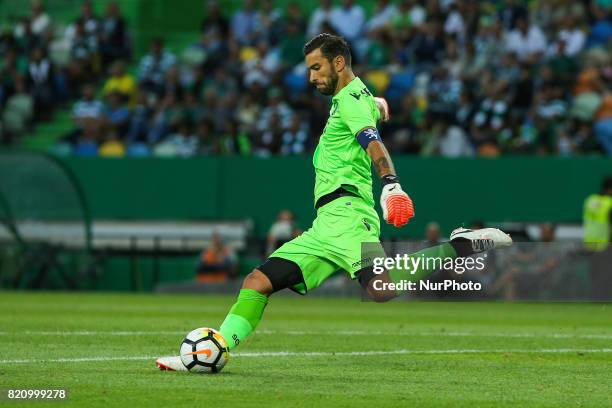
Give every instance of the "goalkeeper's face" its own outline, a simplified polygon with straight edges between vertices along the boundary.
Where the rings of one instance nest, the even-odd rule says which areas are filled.
[[[327,58],[323,56],[320,49],[316,49],[310,53],[305,58],[309,73],[309,81],[316,87],[318,91],[325,95],[333,95],[337,87],[338,79],[339,78],[334,66]]]

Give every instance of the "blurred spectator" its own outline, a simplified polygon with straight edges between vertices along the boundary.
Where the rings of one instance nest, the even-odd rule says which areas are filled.
[[[77,128],[68,136],[71,141],[76,141],[78,137],[85,136],[96,140],[98,139],[105,120],[104,112],[105,112],[104,104],[99,100],[95,98],[95,88],[90,84],[83,86],[82,93],[82,98],[75,103],[72,112],[72,118]]]
[[[425,234],[425,243],[426,247],[430,247],[435,246],[440,244],[441,240],[441,233],[439,224],[436,222],[431,222],[426,225]]]
[[[341,5],[334,8],[330,16],[330,23],[338,33],[346,39],[350,43],[354,43],[358,40],[364,29],[365,25],[365,12],[362,6],[357,4],[352,0],[342,0]]]
[[[147,140],[149,129],[149,121],[152,115],[152,111],[147,100],[147,93],[140,89],[136,98],[136,104],[133,108],[131,113],[126,140],[129,142],[143,142]]]
[[[448,35],[453,37],[462,43],[465,37],[466,25],[465,21],[460,9],[460,4],[457,2],[452,2],[449,7],[449,12],[444,23],[444,32]]]
[[[226,37],[229,31],[229,23],[227,18],[222,14],[220,6],[218,0],[208,0],[207,3],[206,13],[201,25],[201,30],[203,34],[207,34],[213,32],[221,36],[222,37]]]
[[[293,115],[293,116],[287,129],[282,136],[282,141],[281,154],[286,155],[302,154],[306,151],[309,141],[307,125],[301,122],[299,115]]]
[[[190,125],[186,121],[181,121],[176,127],[175,131],[166,137],[162,143],[168,146],[171,146],[175,156],[180,157],[192,157],[198,152],[198,138],[191,131]]]
[[[65,38],[70,45],[72,59],[86,60],[91,64],[90,58],[98,51],[99,41],[99,18],[94,14],[91,1],[85,0],[81,7],[81,15],[65,30]]]
[[[69,67],[69,72],[72,85],[78,88],[79,85],[86,82],[92,81],[99,70],[97,63],[98,45],[98,39],[96,35],[88,34],[85,28],[85,24],[81,20],[77,20],[74,26],[74,35],[72,39],[70,53],[71,59]]]
[[[28,64],[26,59],[18,55],[16,51],[12,49],[8,49],[6,52],[4,61],[0,61],[0,106],[4,104],[10,95],[11,95],[15,92],[17,81],[24,78],[27,71]]]
[[[402,0],[399,4],[399,9],[391,21],[393,30],[397,31],[397,35],[401,40],[406,40],[415,29],[419,29],[426,22],[427,14],[426,9],[416,0]]]
[[[502,6],[498,13],[498,17],[503,26],[507,30],[511,30],[515,28],[518,24],[518,20],[522,18],[526,18],[528,14],[527,10],[520,0],[507,0],[502,3]]]
[[[607,45],[612,36],[612,22],[609,15],[609,9],[607,12],[605,9],[592,4],[591,9],[594,21],[591,26],[590,34],[588,38],[587,43],[592,47],[598,47]]]
[[[34,111],[34,101],[31,95],[27,91],[23,78],[20,77],[15,80],[14,92],[8,97],[4,111],[0,117],[3,134],[2,138],[3,143],[9,144],[22,135],[31,122]]]
[[[391,23],[397,12],[397,7],[389,0],[378,0],[376,3],[376,7],[373,15],[367,22],[365,28],[368,33],[374,31],[386,28]]]
[[[106,81],[101,92],[105,95],[112,93],[119,93],[124,101],[129,101],[132,106],[135,102],[136,94],[136,82],[133,76],[129,74],[125,71],[125,64],[121,61],[117,61],[112,64],[110,71],[111,75]]]
[[[440,22],[436,20],[432,20],[423,24],[422,28],[419,28],[416,35],[412,38],[410,47],[413,51],[414,59],[417,64],[421,64],[422,68],[425,69],[438,62],[442,59],[445,46],[443,38],[443,34]]]
[[[287,10],[285,20],[285,26],[291,25],[295,26],[298,32],[303,36],[307,28],[307,22],[302,9],[300,3],[296,1],[292,1],[287,7]],[[276,42],[272,41],[272,46]]]
[[[159,100],[156,104],[155,110],[152,115],[147,140],[150,144],[155,144],[163,140],[181,120],[181,112],[176,95],[172,93],[167,93],[164,98]]]
[[[33,95],[35,106],[35,111],[38,117],[47,120],[51,118],[54,102],[54,97],[53,80],[54,76],[53,67],[51,63],[44,53],[44,49],[37,48],[32,51],[28,65],[27,80],[29,91]]]
[[[278,214],[276,222],[271,226],[267,236],[267,254],[271,253],[282,245],[300,234],[301,232],[295,225],[293,214],[288,210],[283,210]]]
[[[325,22],[329,23],[330,22],[333,9],[332,8],[332,0],[320,0],[319,5],[312,13],[309,20],[307,33],[309,37],[313,37],[322,32],[323,26]]]
[[[35,48],[44,46],[44,36],[45,32],[37,33],[33,31],[32,22],[29,18],[25,17],[22,21],[16,28],[14,34],[15,43],[17,47],[23,54],[28,55]]]
[[[249,138],[245,132],[241,130],[235,120],[227,120],[225,123],[225,128],[219,139],[219,150],[222,155],[249,155],[251,152],[251,146]]]
[[[259,15],[259,11],[255,9],[254,0],[245,0],[243,3],[243,8],[238,10],[233,16],[231,22],[231,30],[233,34],[233,38],[241,45],[252,45],[255,43],[260,16]]]
[[[526,16],[517,17],[516,23],[516,27],[508,33],[506,40],[506,51],[514,53],[521,61],[534,62],[543,55],[547,48],[547,41],[541,29],[537,26],[529,23]]]
[[[123,138],[128,130],[130,116],[130,112],[123,100],[122,94],[118,92],[112,92],[107,95],[107,105],[105,116],[106,116],[106,120],[111,129],[115,129],[116,132],[119,138]]]
[[[288,21],[286,25],[286,31],[280,44],[280,57],[284,64],[292,67],[302,62],[303,56],[301,48],[305,42],[305,38],[302,30],[297,22]]]
[[[100,46],[102,58],[102,64],[105,66],[114,61],[120,59],[128,59],[130,55],[129,40],[126,28],[126,24],[120,10],[119,5],[115,0],[107,4],[105,17],[102,20],[100,26]]]
[[[595,136],[603,148],[607,155],[612,156],[612,93],[608,92],[604,96],[595,118],[594,128]]]
[[[281,128],[286,129],[289,125],[290,121],[294,114],[294,113],[286,101],[283,96],[282,90],[278,88],[273,88],[268,91],[268,104],[262,111],[257,124],[257,128],[259,131],[263,131],[269,128],[274,116],[278,122]]]
[[[160,38],[154,38],[151,42],[149,54],[145,55],[141,60],[139,64],[138,79],[148,90],[159,94],[164,90],[164,79],[168,70],[176,64],[176,57],[171,53],[164,49],[164,41]]]
[[[256,31],[258,33],[257,40],[259,42],[263,41],[267,44],[274,46],[278,43],[282,35],[282,30],[283,26],[281,21],[283,14],[282,10],[278,8],[275,8],[272,0],[264,0],[262,3],[261,10],[258,15]],[[297,6],[299,12],[299,7],[293,3],[288,4],[288,12],[291,17],[291,10]],[[297,31],[303,32],[303,28],[300,26]]]
[[[474,155],[474,150],[464,130],[460,127],[456,125],[449,125],[445,121],[444,131],[439,141],[439,154],[444,157],[452,158],[468,156]]]
[[[243,67],[243,85],[248,88],[256,83],[262,86],[267,86],[270,82],[276,72],[280,69],[281,65],[280,56],[276,50],[270,50],[268,44],[264,42],[260,42],[255,50],[255,54],[244,62]],[[287,50],[287,58],[295,59],[295,50]],[[295,44],[294,37],[288,44]]]
[[[30,19],[31,31],[36,35],[40,36],[44,36],[47,31],[51,28],[51,19],[45,11],[41,0],[35,0],[31,2],[31,7],[32,13]]]
[[[556,48],[555,52],[568,56],[576,56],[583,48],[586,41],[586,33],[578,26],[576,18],[571,15],[564,16],[563,27],[557,34],[558,41],[564,45],[562,51],[559,44]]]
[[[260,112],[261,108],[254,97],[251,93],[245,93],[241,98],[236,110],[236,117],[241,127],[248,129],[254,129]]]
[[[211,155],[219,153],[219,148],[216,137],[212,120],[208,119],[203,119],[197,124],[196,135],[198,142],[199,150],[199,154],[204,155]]]
[[[86,33],[89,35],[95,36],[98,34],[99,26],[99,18],[94,14],[92,2],[89,0],[85,0],[81,7],[81,16],[76,21],[82,23]]]
[[[218,234],[214,233],[211,238],[211,245],[201,253],[197,268],[197,280],[201,282],[213,283],[220,282],[224,282],[231,278],[235,277],[237,272],[237,260],[234,251],[229,247],[225,245]]]

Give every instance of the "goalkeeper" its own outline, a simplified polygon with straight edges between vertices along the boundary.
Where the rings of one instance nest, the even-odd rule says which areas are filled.
[[[419,279],[431,271],[421,270],[412,275],[406,271],[390,270],[379,276],[373,273],[373,257],[385,255],[379,240],[380,225],[373,198],[371,169],[372,163],[381,181],[382,189],[380,200],[384,220],[398,228],[404,226],[415,214],[412,200],[402,189],[390,157],[377,130],[377,122],[389,120],[389,112],[386,100],[374,97],[364,84],[352,71],[350,51],[346,42],[340,37],[328,34],[320,34],[307,43],[303,49],[311,83],[322,94],[332,96],[329,117],[313,157],[315,172],[314,204],[317,214],[312,227],[299,236],[283,245],[270,255],[268,259],[245,278],[236,302],[231,308],[220,328],[220,332],[227,342],[230,349],[236,347],[254,331],[261,319],[269,298],[275,292],[288,288],[302,294],[315,289],[339,269],[346,271],[352,279],[357,279],[369,296],[378,301],[384,301],[396,296],[395,292],[373,290],[374,278],[395,282],[404,279]],[[511,242],[510,237],[499,230],[490,228],[476,231],[456,229],[451,236],[451,242],[419,252],[413,256],[452,257],[465,256]],[[185,369],[177,358],[158,359],[158,366],[163,369]],[[362,254],[362,243],[372,243],[373,253]]]

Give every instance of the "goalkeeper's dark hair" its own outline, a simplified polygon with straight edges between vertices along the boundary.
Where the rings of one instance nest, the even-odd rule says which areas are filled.
[[[351,57],[350,48],[346,41],[342,37],[326,33],[321,33],[314,37],[304,45],[303,50],[304,57],[317,49],[321,49],[322,55],[331,63],[336,56],[343,56],[347,66],[351,67]]]

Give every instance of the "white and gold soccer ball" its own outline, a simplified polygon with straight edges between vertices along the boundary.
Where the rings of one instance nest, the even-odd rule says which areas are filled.
[[[198,328],[188,333],[181,344],[179,352],[181,360],[187,369],[192,372],[205,373],[216,373],[221,371],[229,359],[229,349],[225,340],[218,331],[211,328]]]

